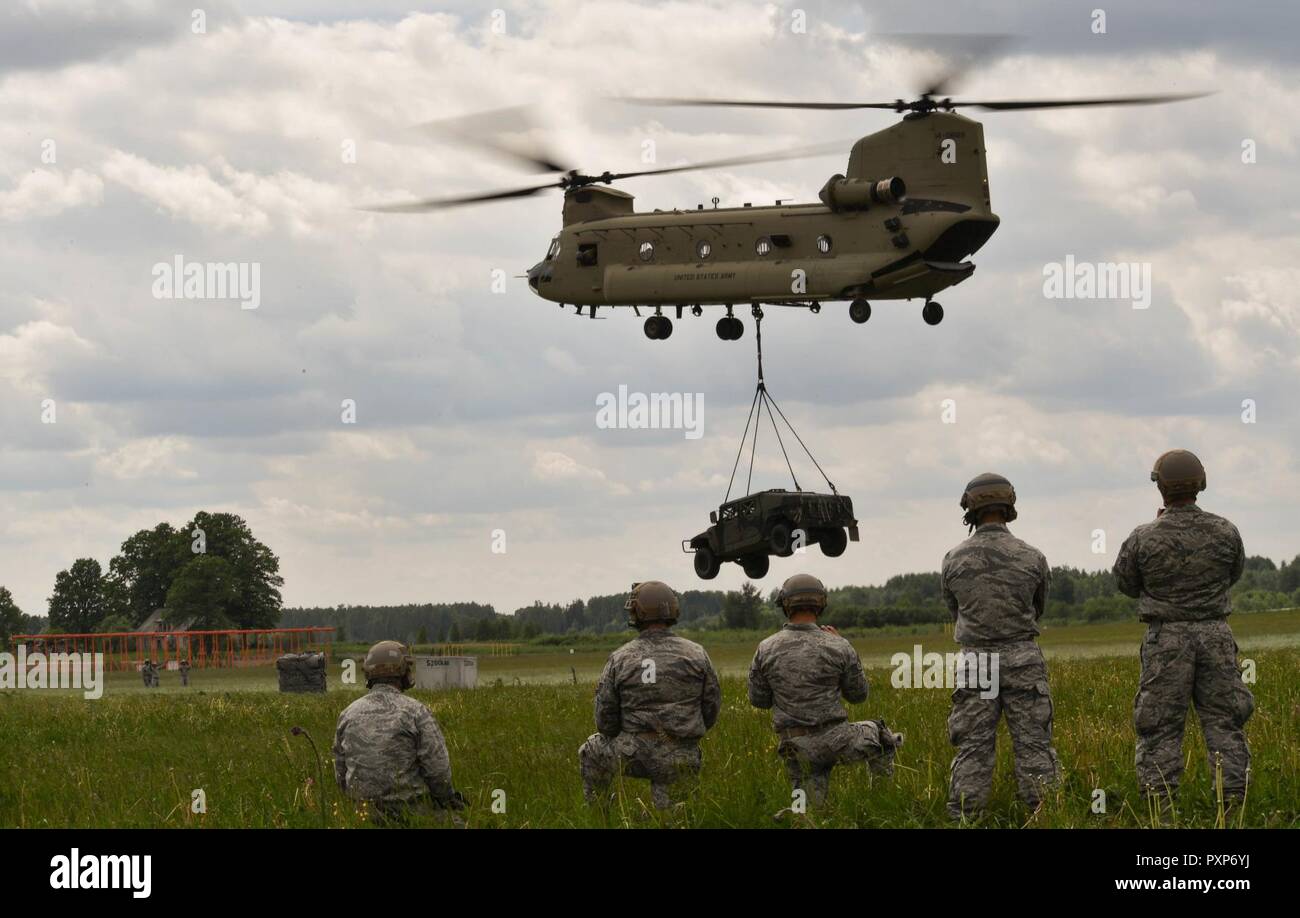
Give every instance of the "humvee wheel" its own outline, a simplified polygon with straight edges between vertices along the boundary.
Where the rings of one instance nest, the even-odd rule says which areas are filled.
[[[844,529],[840,528],[825,530],[820,534],[819,543],[823,554],[828,557],[839,557],[845,550],[849,539]]]
[[[702,579],[714,579],[720,571],[720,563],[712,550],[707,546],[702,546],[696,549],[694,557],[694,568],[697,575]]]
[[[756,556],[751,556],[741,559],[741,564],[746,576],[752,579],[760,579],[766,576],[770,568],[770,558],[766,555],[758,555]]]
[[[792,555],[792,534],[789,526],[784,523],[776,523],[771,528],[768,539],[769,547],[772,553],[782,557]]]
[[[867,322],[871,315],[871,308],[869,302],[861,297],[852,301],[849,308],[849,317],[856,323],[861,324]]]
[[[943,320],[944,314],[944,310],[938,302],[930,301],[924,305],[922,312],[923,320],[929,325],[934,326],[939,324]]]

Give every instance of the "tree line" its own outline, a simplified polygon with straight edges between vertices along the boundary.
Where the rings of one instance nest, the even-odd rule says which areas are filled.
[[[627,629],[626,593],[599,595],[562,603],[535,602],[506,615],[478,602],[338,606],[282,609],[278,558],[252,534],[244,520],[232,514],[200,512],[183,527],[163,523],[130,536],[104,571],[95,559],[79,559],[57,575],[47,617],[27,616],[15,605],[8,590],[0,585],[0,643],[13,633],[130,631],[160,608],[165,624],[200,629],[329,626],[339,639],[365,643],[391,638],[417,643],[514,642],[562,643],[583,635],[605,635]],[[896,575],[877,586],[845,586],[831,590],[825,622],[845,629],[924,625],[950,621],[937,571]],[[1134,619],[1136,601],[1119,593],[1111,571],[1054,566],[1044,619],[1054,623]],[[698,630],[753,629],[779,622],[775,587],[766,596],[748,582],[739,591],[685,590],[679,594],[682,626]],[[1242,578],[1232,591],[1235,612],[1300,607],[1300,555],[1279,565],[1261,555],[1248,558]]]

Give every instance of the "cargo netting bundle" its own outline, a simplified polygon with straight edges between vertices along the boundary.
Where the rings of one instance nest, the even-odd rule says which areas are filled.
[[[302,653],[300,654],[286,654],[279,657],[276,662],[279,679],[279,691],[283,693],[317,693],[326,691],[326,658],[324,653]]]

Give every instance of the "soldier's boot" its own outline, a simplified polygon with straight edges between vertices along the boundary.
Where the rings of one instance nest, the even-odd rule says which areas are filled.
[[[1145,800],[1148,816],[1153,827],[1160,826],[1171,826],[1175,823],[1177,816],[1177,788],[1159,788],[1147,787],[1145,791]]]

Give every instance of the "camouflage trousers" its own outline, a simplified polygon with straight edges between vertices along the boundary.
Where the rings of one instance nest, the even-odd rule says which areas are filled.
[[[1059,763],[1052,742],[1053,707],[1048,686],[1046,664],[1040,648],[1033,640],[980,647],[962,647],[965,652],[998,653],[998,688],[993,697],[983,698],[979,687],[960,687],[954,690],[948,725],[950,743],[958,749],[951,766],[948,812],[953,819],[978,815],[988,805],[996,762],[996,738],[999,719],[1005,714],[1013,749],[1014,766],[1020,799],[1031,808],[1037,808],[1047,788],[1057,785],[1060,779]]]
[[[1141,646],[1141,678],[1134,704],[1134,723],[1137,736],[1136,765],[1139,784],[1150,793],[1171,796],[1178,789],[1183,769],[1182,741],[1189,707],[1194,703],[1208,752],[1211,777],[1218,782],[1220,773],[1225,797],[1243,796],[1248,780],[1250,756],[1243,728],[1255,708],[1252,694],[1242,680],[1236,661],[1237,646],[1226,620],[1151,623]]]
[[[590,736],[579,749],[579,761],[587,803],[603,802],[608,799],[609,785],[619,775],[650,780],[653,803],[659,809],[670,807],[694,788],[703,761],[697,740],[623,733],[612,739],[598,733]]]
[[[892,775],[896,746],[901,745],[902,737],[890,731],[885,721],[869,721],[841,722],[811,732],[795,735],[797,731],[779,731],[782,738],[777,751],[785,765],[793,790],[805,790],[810,805],[819,806],[824,803],[828,794],[830,774],[836,765],[866,762],[872,773],[887,776]]]
[[[440,806],[429,794],[409,800],[376,800],[364,801],[372,824],[382,828],[409,828],[417,824],[426,824],[432,819],[437,823],[457,827],[464,827],[464,820],[455,810]]]

